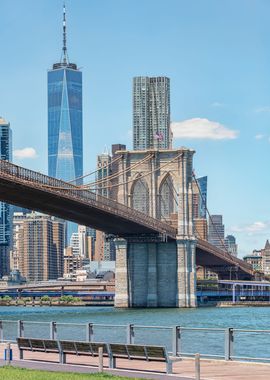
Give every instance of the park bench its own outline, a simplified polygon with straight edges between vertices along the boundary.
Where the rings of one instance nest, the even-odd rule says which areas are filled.
[[[178,357],[173,357],[169,356],[165,347],[161,346],[136,345],[133,344],[108,344],[110,356],[110,368],[116,368],[116,359],[141,360],[149,361],[162,362],[166,363],[166,373],[171,375],[172,371],[172,366],[173,362],[179,361],[182,359]]]
[[[17,338],[17,342],[19,350],[20,355],[20,359],[23,359],[23,351],[39,352],[50,353],[58,353],[59,355],[59,362],[61,359],[61,353],[60,351],[58,342],[55,340],[43,339],[21,338]]]
[[[66,363],[66,356],[67,354],[71,355],[82,356],[90,356],[95,357],[99,356],[99,348],[102,347],[103,351],[103,356],[108,356],[108,349],[106,344],[104,343],[93,342],[71,341],[61,341],[63,340],[59,341],[59,345],[61,352],[61,358],[60,363]]]
[[[141,360],[155,362],[162,362],[166,363],[166,372],[171,375],[172,371],[172,366],[173,362],[180,361],[182,358],[169,356],[165,347],[161,346],[138,345],[130,344],[114,344],[112,343],[108,344],[100,342],[90,342],[59,340],[61,341],[45,339],[23,338],[17,338],[17,341],[20,354],[20,359],[23,359],[23,351],[39,352],[46,353],[59,353],[59,362],[62,364],[66,363],[66,355],[86,356],[99,357],[99,348],[102,347],[103,351],[103,356],[109,357],[109,364],[110,368],[116,368],[116,359]]]
[[[98,350],[101,346],[103,350],[103,356],[108,356],[108,352],[107,345],[104,343],[93,342],[71,341],[62,341],[41,339],[25,338],[17,338],[17,341],[20,354],[20,359],[23,359],[23,351],[39,352],[48,353],[59,353],[59,362],[63,364],[66,362],[66,355],[87,356],[98,356],[99,354]]]

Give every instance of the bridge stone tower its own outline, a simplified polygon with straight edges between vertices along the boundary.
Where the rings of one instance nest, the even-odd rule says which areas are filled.
[[[119,175],[110,182],[112,197],[119,202],[145,213],[152,217],[165,221],[173,225],[176,230],[176,240],[169,239],[165,236],[130,236],[115,240],[116,248],[116,286],[115,307],[196,307],[196,275],[195,254],[196,242],[193,229],[192,204],[192,165],[194,151],[186,148],[171,150],[118,151],[115,155],[119,157],[116,166],[116,171]]]

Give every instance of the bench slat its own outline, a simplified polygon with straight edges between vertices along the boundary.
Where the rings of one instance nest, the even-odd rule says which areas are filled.
[[[60,341],[60,345],[63,352],[66,353],[76,353],[76,349],[74,343],[74,341]]]
[[[99,352],[98,351],[99,347],[102,347],[103,349],[103,354],[108,354],[108,351],[107,344],[100,342],[102,343],[94,342],[89,344],[91,344],[92,352],[96,355],[98,355]]]
[[[144,347],[145,346],[133,345],[127,345],[128,352],[130,357],[133,358],[135,357],[146,358]]]
[[[120,344],[110,344],[110,347],[112,355],[115,356],[128,357],[128,353],[127,350],[126,345]]]
[[[59,352],[59,349],[57,341],[53,340],[43,340],[46,351],[50,352],[54,351],[52,352]]]
[[[164,347],[158,346],[145,346],[149,360],[154,359],[161,359],[165,360],[166,358],[166,353]]]
[[[31,347],[29,339],[25,338],[17,338],[17,341],[19,349],[22,349],[31,350]]]

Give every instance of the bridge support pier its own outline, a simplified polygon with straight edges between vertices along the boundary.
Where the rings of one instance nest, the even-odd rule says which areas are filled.
[[[177,245],[177,274],[178,292],[176,302],[178,307],[197,307],[196,284],[196,268],[195,259],[196,241],[191,239],[177,239],[176,243]]]
[[[128,258],[127,241],[124,239],[115,239],[116,259],[115,285],[115,307],[126,308],[130,306],[128,276]]]
[[[130,307],[196,307],[197,303],[196,296],[195,248],[196,241],[188,239],[180,239],[176,241],[166,242],[143,242],[127,241],[123,239],[116,239],[116,258],[115,307],[123,308]]]

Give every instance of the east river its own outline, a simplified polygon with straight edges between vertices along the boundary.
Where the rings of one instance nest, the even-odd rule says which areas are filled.
[[[211,307],[192,309],[115,309],[111,307],[0,307],[0,318],[3,322],[3,336],[5,340],[15,340],[17,332],[17,320],[24,320],[24,336],[49,338],[50,330],[49,321],[57,321],[57,337],[61,339],[73,339],[84,340],[86,336],[86,323],[93,323],[93,341],[107,341],[124,342],[126,338],[126,324],[134,324],[135,343],[164,344],[171,350],[172,344],[172,330],[167,327],[178,325],[184,328],[181,332],[181,352],[191,354],[198,352],[209,355],[224,356],[224,329],[228,327],[241,330],[234,333],[234,346],[233,355],[244,357],[270,358],[270,332],[248,332],[244,330],[270,330],[270,307],[215,308]],[[167,328],[161,329],[155,328],[147,329],[142,326],[162,326]],[[186,328],[206,328],[218,330],[190,330]]]

